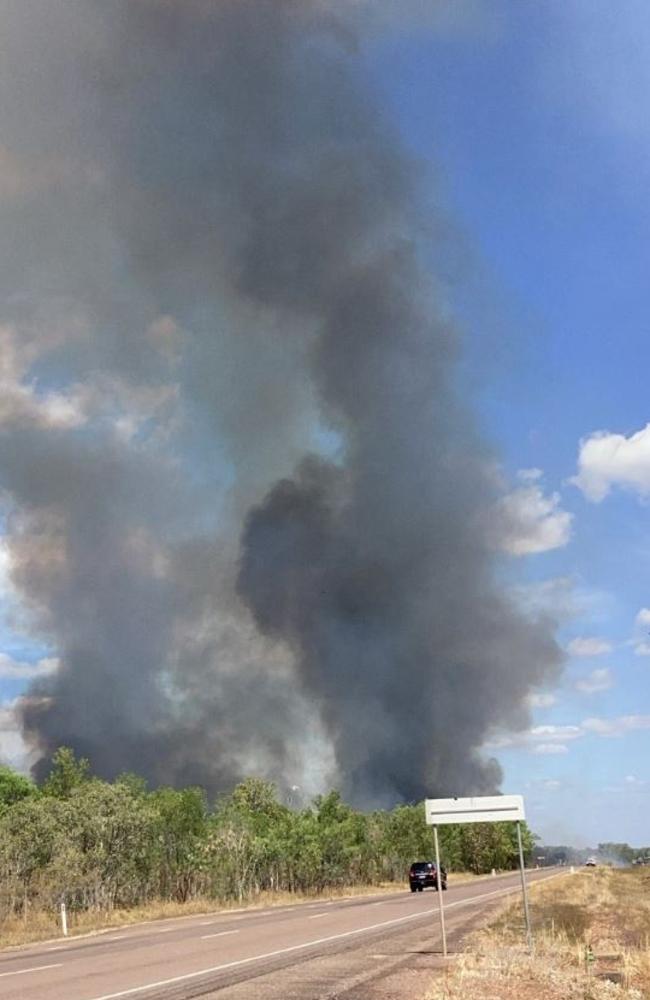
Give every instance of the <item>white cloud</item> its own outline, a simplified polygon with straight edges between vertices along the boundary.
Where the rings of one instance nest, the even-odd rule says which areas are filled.
[[[544,616],[549,616],[559,621],[570,619],[578,613],[579,609],[576,599],[575,581],[570,577],[556,577],[531,583],[519,584],[510,589],[510,595],[523,613],[534,619]]]
[[[535,726],[528,730],[519,733],[503,734],[496,737],[487,745],[491,749],[504,749],[514,747],[520,747],[536,753],[563,753],[567,752],[566,744],[584,736],[580,726],[566,725],[545,724]],[[558,747],[562,749],[551,750],[550,747]]]
[[[34,379],[29,377],[30,367],[37,358],[38,353],[30,336],[25,337],[13,326],[0,326],[0,425],[24,421],[43,427],[62,428],[79,426],[84,423],[84,415],[79,409],[73,396],[53,391],[41,393]]]
[[[638,787],[646,785],[646,780],[640,779],[634,775],[627,775],[624,779],[625,784],[630,787]]]
[[[25,772],[29,769],[30,759],[30,752],[23,739],[22,734],[16,715],[17,699],[0,703],[0,762],[7,764],[16,769]]]
[[[607,620],[611,617],[614,600],[612,595],[605,591],[587,587],[576,577],[564,576],[512,586],[509,590],[509,594],[522,613],[534,620],[545,617],[550,617],[559,623],[566,623],[579,618],[593,623],[593,627],[603,627],[598,624]]]
[[[543,478],[543,473],[541,469],[537,468],[531,468],[527,469],[522,469],[517,473],[518,479],[524,482],[535,482]]]
[[[59,664],[58,658],[50,657],[43,658],[33,663],[18,661],[4,653],[0,653],[0,678],[8,680],[19,680],[28,681],[40,677],[53,675],[58,670]]]
[[[641,430],[627,437],[621,434],[598,431],[580,442],[578,462],[578,474],[570,481],[579,488],[591,502],[601,502],[615,486],[635,492],[642,497],[650,496],[650,422]]]
[[[540,783],[543,788],[547,790],[553,791],[558,789],[562,786],[562,782],[556,779],[542,779]]]
[[[650,715],[628,715],[606,719],[596,717],[585,719],[582,723],[582,729],[587,733],[605,737],[620,737],[630,732],[650,729]]]
[[[559,725],[547,724],[533,727],[530,731],[529,736],[533,741],[549,742],[556,741],[563,743],[579,738],[582,734],[579,726],[567,724]]]
[[[650,643],[647,637],[650,627],[650,608],[643,608],[640,609],[635,618],[635,628],[636,634],[628,643],[633,647],[635,655],[640,656],[650,656]]]
[[[571,724],[556,725],[552,724],[535,726],[526,731],[514,733],[505,733],[497,735],[485,744],[485,749],[496,751],[507,749],[521,749],[537,755],[560,755],[567,754],[571,744],[588,736],[607,738],[617,738],[636,731],[650,730],[650,715],[628,715],[608,718],[591,717],[584,720],[579,725]]]
[[[549,692],[535,692],[528,695],[526,699],[527,706],[533,709],[537,709],[548,708],[554,705],[557,700],[556,696]]]
[[[10,576],[11,562],[10,550],[5,536],[0,535],[0,599],[6,596],[7,592],[11,590]]]
[[[500,548],[512,555],[520,556],[545,552],[565,546],[570,541],[573,515],[561,508],[561,499],[558,493],[545,494],[539,481],[540,470],[524,470],[518,477],[524,482],[501,499],[497,507],[497,535]]]
[[[601,668],[593,670],[587,677],[579,679],[575,684],[576,690],[588,694],[593,694],[608,690],[613,686],[614,682],[611,672],[608,668]]]
[[[609,641],[596,637],[576,637],[567,645],[567,651],[571,656],[578,657],[594,657],[610,653],[613,647]]]
[[[157,433],[162,434],[173,426],[178,398],[177,384],[165,382],[153,385],[138,385],[129,379],[97,373],[79,383],[71,383],[58,391],[43,390],[34,374],[34,366],[48,353],[60,347],[65,342],[55,322],[46,336],[36,336],[41,330],[18,328],[12,325],[0,325],[0,426],[23,423],[60,430],[71,429],[89,425],[110,428],[121,442],[128,443],[155,418]],[[171,363],[173,350],[181,350],[181,332],[171,317],[162,316],[145,331],[147,337]],[[78,319],[72,322],[72,339],[84,337],[85,325]]]

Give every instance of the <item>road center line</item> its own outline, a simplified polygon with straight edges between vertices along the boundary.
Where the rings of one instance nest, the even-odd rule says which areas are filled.
[[[220,932],[204,935],[201,936],[201,940],[205,940],[239,933],[241,932],[238,930],[228,930]]]
[[[12,976],[20,975],[42,971],[51,969],[61,967],[63,963],[58,963],[56,964],[52,964],[9,972],[0,973],[0,978]]]
[[[327,916],[329,914],[325,913],[321,913],[319,914],[311,915],[307,918],[310,919],[319,919]]]
[[[329,936],[270,952],[222,964],[160,981],[153,982],[121,991],[92,998],[90,1000],[115,1000],[165,986],[194,979],[203,976],[291,953],[334,941],[344,939],[374,930],[390,926],[394,926],[437,913],[439,908],[435,906],[400,918],[396,918],[353,930]],[[515,884],[514,886],[461,900],[446,905],[445,910],[501,895],[516,893],[521,888]],[[541,878],[535,881],[545,881],[548,879]],[[547,878],[557,877],[557,873]]]

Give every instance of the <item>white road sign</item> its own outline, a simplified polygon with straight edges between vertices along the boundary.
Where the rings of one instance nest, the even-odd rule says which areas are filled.
[[[485,796],[465,798],[425,799],[426,822],[430,825],[446,825],[456,823],[472,823],[514,821],[525,821],[523,796],[519,795],[503,795],[501,796]]]

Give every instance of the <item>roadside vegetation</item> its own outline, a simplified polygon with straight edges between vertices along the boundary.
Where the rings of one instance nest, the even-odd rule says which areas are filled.
[[[509,903],[489,927],[475,934],[466,945],[466,951],[434,985],[427,1000],[535,1000],[640,1000],[650,996],[650,874],[645,868],[623,869],[600,867],[531,886],[531,910],[534,932],[534,949],[529,953],[524,942],[521,903]]]
[[[59,903],[64,900],[72,932],[132,920],[194,912],[217,907],[356,890],[405,883],[410,862],[432,857],[432,830],[425,825],[423,805],[403,805],[390,810],[362,814],[343,802],[336,791],[318,797],[306,808],[295,809],[282,802],[273,784],[250,777],[211,804],[200,788],[148,790],[142,779],[129,773],[110,783],[91,776],[89,763],[62,747],[54,756],[50,775],[41,788],[7,768],[0,768],[0,942],[5,944],[57,934]],[[515,827],[503,824],[441,828],[441,853],[448,870],[480,872],[517,867]],[[533,836],[525,829],[526,851],[533,850]]]

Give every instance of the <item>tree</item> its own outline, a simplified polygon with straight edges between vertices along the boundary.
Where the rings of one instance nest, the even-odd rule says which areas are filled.
[[[49,796],[61,799],[69,798],[73,790],[80,785],[89,780],[90,762],[85,758],[77,759],[72,748],[62,746],[54,753],[50,772],[42,787],[43,794]]]
[[[148,801],[155,811],[156,838],[158,854],[160,891],[163,898],[170,898],[183,902],[196,892],[201,871],[201,846],[205,839],[207,814],[205,795],[201,789],[193,788],[178,790],[171,788],[161,788],[149,794]]]
[[[28,797],[38,794],[38,790],[35,784],[30,780],[9,767],[0,765],[0,816],[10,807],[16,803]]]

